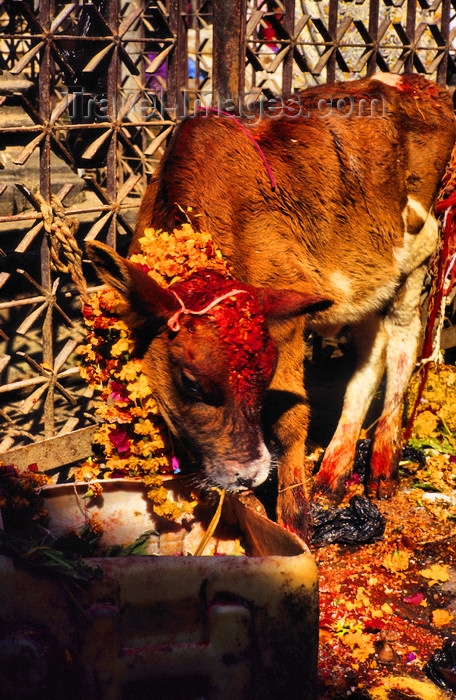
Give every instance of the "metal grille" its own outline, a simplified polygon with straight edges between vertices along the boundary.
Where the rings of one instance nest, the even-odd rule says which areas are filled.
[[[194,109],[195,103],[235,109],[238,98],[258,99],[316,83],[370,74],[377,70],[424,72],[442,84],[453,82],[454,58],[452,19],[454,12],[451,0],[387,0],[327,0],[189,0],[136,0],[77,0],[66,4],[57,0],[0,0],[0,220],[0,330],[2,383],[0,387],[0,454],[58,436],[61,456],[52,458],[50,466],[71,461],[64,452],[77,445],[71,454],[76,460],[91,435],[90,395],[78,378],[74,350],[82,338],[79,294],[69,275],[52,267],[51,234],[46,230],[44,205],[55,193],[66,216],[80,221],[76,239],[82,249],[84,240],[98,238],[125,253],[148,176],[153,172],[175,122]],[[84,266],[89,286],[97,284],[88,265]]]
[[[296,3],[285,0],[282,14],[276,10],[280,3],[262,3],[251,15],[247,28],[247,60],[253,72],[252,83],[276,91],[280,89],[287,91],[312,84],[371,74],[377,70],[390,71],[395,73],[415,71],[425,73],[442,84],[446,82],[448,63],[453,67],[454,50],[451,44],[455,31],[450,31],[450,16],[454,14],[450,0],[438,0],[433,3],[426,0],[351,1],[333,0],[301,0]],[[267,38],[271,33],[276,36],[276,44]],[[282,66],[282,75],[277,70]]]

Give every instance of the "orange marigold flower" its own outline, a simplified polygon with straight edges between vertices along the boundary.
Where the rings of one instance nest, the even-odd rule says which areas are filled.
[[[149,435],[147,434],[153,435],[156,430],[156,424],[152,423],[150,419],[141,420],[137,421],[134,427],[134,432],[143,435]]]
[[[74,470],[73,474],[76,482],[85,482],[94,480],[99,478],[100,473],[100,469],[98,465],[91,460],[93,459],[89,459],[84,462],[80,468]]]
[[[134,348],[134,343],[130,338],[126,337],[122,337],[112,346],[111,350],[111,354],[116,357],[132,352]]]
[[[99,307],[104,310],[108,311],[115,312],[120,301],[121,301],[120,297],[116,291],[111,288],[109,288],[100,292],[98,297],[99,303]]]
[[[128,409],[117,408],[116,406],[109,406],[103,403],[97,407],[96,412],[97,416],[99,416],[110,423],[114,423],[125,424],[133,422],[133,417]]]
[[[142,403],[142,407],[148,411],[148,413],[157,414],[159,414],[158,404],[157,403],[153,396],[148,396]]]
[[[141,374],[135,382],[131,382],[127,384],[127,389],[129,393],[129,397],[134,401],[139,399],[148,397],[151,392],[149,384],[145,375]]]
[[[124,381],[133,382],[140,373],[142,369],[142,364],[140,360],[136,359],[132,359],[123,365],[118,374],[119,378]]]
[[[140,440],[133,444],[133,450],[137,454],[141,456],[146,458],[156,454],[157,448],[164,447],[164,442],[160,446],[150,441]]]
[[[116,458],[111,458],[107,460],[106,465],[106,469],[111,472],[110,477],[113,472],[124,472],[124,473],[128,470],[129,466],[129,459],[114,457]]]

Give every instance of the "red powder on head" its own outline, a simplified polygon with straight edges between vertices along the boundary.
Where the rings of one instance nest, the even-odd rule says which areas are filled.
[[[223,300],[208,311],[208,316],[213,319],[218,329],[230,363],[230,377],[236,394],[246,399],[253,389],[260,389],[266,386],[271,377],[277,361],[277,351],[268,331],[265,320],[258,302],[250,288],[210,270],[199,270],[184,281],[173,286],[173,290],[177,293],[187,307],[194,311],[201,311],[217,298],[223,296],[231,290],[244,290],[248,293],[234,295]]]
[[[439,98],[442,92],[440,87],[433,83],[428,82],[424,77],[418,74],[411,75],[401,75],[401,81],[396,86],[398,90],[414,97],[423,100],[427,97],[431,97],[431,103],[434,108],[441,110],[441,104],[435,101],[435,98]],[[430,104],[429,100],[427,100],[427,105]]]

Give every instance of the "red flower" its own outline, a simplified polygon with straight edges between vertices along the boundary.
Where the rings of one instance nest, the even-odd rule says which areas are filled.
[[[82,311],[84,318],[91,319],[94,315],[93,309],[89,305],[85,304]]]
[[[410,596],[402,597],[402,601],[405,603],[415,605],[419,605],[423,602],[424,598],[424,597],[423,593],[419,592],[414,595]]]
[[[119,454],[125,453],[125,457],[129,455],[131,446],[131,442],[127,435],[126,431],[121,428],[111,429],[109,436],[110,440],[117,450]]]
[[[131,403],[126,389],[121,382],[115,381],[110,381],[109,384],[110,392],[110,396],[116,401],[126,402]]]
[[[116,319],[111,319],[108,317],[102,316],[98,316],[94,321],[93,327],[96,329],[107,329],[114,323]]]

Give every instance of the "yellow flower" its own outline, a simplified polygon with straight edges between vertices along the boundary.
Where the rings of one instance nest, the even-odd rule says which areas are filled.
[[[137,253],[130,256],[130,261],[136,264],[141,265],[147,265],[147,259],[144,254],[139,254]]]
[[[143,435],[153,435],[157,429],[155,425],[149,419],[137,421],[134,428],[134,432]]]
[[[111,426],[108,424],[104,424],[95,434],[93,440],[94,442],[103,446],[106,455],[108,456],[112,455],[113,447],[111,440],[109,439],[110,429]]]
[[[134,349],[134,344],[130,338],[126,337],[122,337],[112,346],[111,351],[111,356],[117,357],[130,352]]]
[[[97,354],[90,345],[87,345],[83,346],[78,346],[77,350],[78,354],[84,355],[86,359],[87,360],[91,362],[96,362],[97,358]]]
[[[98,300],[99,306],[109,311],[113,310],[115,311],[117,306],[121,300],[121,298],[117,292],[113,288],[110,288],[103,290],[99,293]]]
[[[145,485],[148,486],[156,488],[160,487],[163,483],[163,478],[161,475],[157,474],[149,474],[145,476],[144,481]]]
[[[122,380],[131,382],[135,380],[138,374],[140,374],[142,367],[141,361],[137,359],[133,359],[128,361],[121,369],[118,374],[118,377]]]
[[[131,446],[137,455],[138,454],[144,457],[149,457],[156,453],[158,449],[164,448],[164,444],[161,440],[161,444],[156,442],[140,440]]]
[[[95,412],[97,416],[99,416],[104,420],[110,423],[128,424],[133,422],[133,417],[130,411],[118,409],[116,406],[109,406],[105,403],[103,403],[97,407]]]
[[[165,503],[168,499],[168,493],[166,489],[162,486],[157,486],[155,487],[148,492],[152,494],[153,494],[153,498],[155,503]]]
[[[145,399],[142,403],[142,407],[147,410],[149,414],[159,414],[158,404],[152,395],[151,395]]]
[[[96,535],[96,536],[100,537],[103,533],[104,532],[102,523],[95,517],[92,517],[89,523],[89,528],[92,534]]]
[[[134,401],[149,396],[151,392],[149,384],[145,375],[141,374],[135,382],[131,382],[127,384],[127,389],[129,393],[130,398]]]
[[[129,459],[116,458],[112,458],[107,460],[106,465],[106,469],[110,472],[123,472],[127,470],[129,466]]]
[[[181,226],[180,230],[178,229],[174,229],[173,233],[177,236],[176,237],[180,238],[184,240],[189,239],[191,240],[191,236],[194,236],[195,234],[192,227],[190,223],[183,223]]]
[[[144,404],[146,404],[148,400],[144,401],[143,401],[141,406],[136,405],[129,408],[131,415],[135,418],[142,418],[147,419],[150,414],[150,412]]]
[[[80,468],[75,470],[74,472],[75,482],[90,481],[99,478],[100,470],[99,466],[90,459],[89,459],[84,462]]]
[[[127,327],[125,323],[120,319],[116,319],[118,320],[111,320],[110,325],[110,329],[121,330],[119,331],[129,332]],[[120,309],[120,303],[119,305],[119,311]]]
[[[82,366],[80,366],[78,367],[81,378],[89,382],[92,374],[92,372],[86,368]]]
[[[182,515],[182,509],[172,502],[167,500],[162,503],[157,504],[157,496],[155,492],[151,492],[148,496],[153,500],[153,509],[156,514],[160,517],[164,517],[175,520]]]

